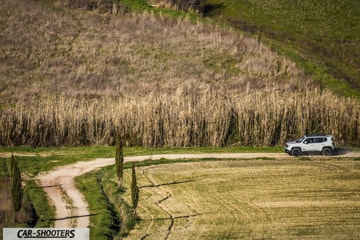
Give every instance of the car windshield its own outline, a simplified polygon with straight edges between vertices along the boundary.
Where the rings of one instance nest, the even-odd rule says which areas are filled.
[[[295,142],[300,143],[301,143],[305,138],[306,137],[302,137],[300,138]]]

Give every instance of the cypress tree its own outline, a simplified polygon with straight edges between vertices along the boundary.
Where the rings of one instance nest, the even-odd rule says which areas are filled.
[[[16,213],[21,209],[23,193],[21,175],[20,170],[18,167],[17,162],[14,156],[12,154],[11,158],[12,174],[12,181],[11,196],[14,212],[15,210],[15,214],[14,218],[16,222]]]
[[[123,173],[124,165],[123,167],[124,161],[123,152],[123,148],[121,136],[119,129],[117,129],[116,132],[116,152],[115,161],[116,173],[119,179],[119,182],[121,182],[123,178]]]
[[[10,170],[9,174],[12,179],[13,174],[13,170],[16,163],[16,160],[13,154],[12,153],[10,160]]]
[[[136,211],[138,203],[139,197],[139,189],[137,185],[136,173],[135,166],[135,162],[132,162],[132,175],[131,192],[132,202],[134,210],[133,217],[134,221],[136,218]]]

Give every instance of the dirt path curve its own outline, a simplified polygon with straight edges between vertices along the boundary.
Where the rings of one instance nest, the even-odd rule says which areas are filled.
[[[79,162],[69,165],[59,167],[47,172],[39,174],[38,178],[42,187],[43,187],[53,205],[56,209],[56,219],[54,227],[58,228],[71,227],[89,227],[89,216],[88,205],[80,191],[76,188],[74,178],[87,172],[103,167],[114,164],[114,158],[98,158],[91,161]],[[124,162],[148,160],[155,160],[165,158],[170,160],[179,159],[186,159],[217,158],[221,159],[228,158],[241,159],[264,158],[274,158],[278,159],[290,157],[284,153],[204,153],[202,154],[176,154],[154,155],[127,157],[124,158]],[[342,157],[360,157],[360,153],[351,152],[340,156]]]

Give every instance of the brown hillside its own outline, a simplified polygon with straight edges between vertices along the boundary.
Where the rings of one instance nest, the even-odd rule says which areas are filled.
[[[260,42],[237,33],[198,23],[194,24],[188,21],[155,16],[149,13],[140,15],[135,14],[117,15],[99,14],[92,12],[47,7],[38,2],[28,1],[17,2],[5,0],[0,9],[2,28],[0,49],[2,58],[0,62],[2,83],[1,96],[13,99],[13,93],[23,89],[15,98],[42,95],[63,94],[73,96],[96,96],[145,95],[154,91],[173,92],[181,86],[202,89],[213,87],[233,92],[241,92],[247,88],[270,90],[276,88],[287,90],[296,89],[308,80],[303,78],[301,70],[297,69],[294,63],[276,54]]]
[[[333,133],[341,142],[360,143],[360,110],[358,102],[315,89],[311,82],[293,62],[277,54],[261,42],[236,32],[205,24],[159,16],[149,13],[138,14],[132,13],[114,15],[105,13],[42,3],[38,1],[20,1],[4,0],[0,7],[0,76],[1,80],[0,145],[71,145],[112,143],[115,126],[120,126],[128,144],[147,146],[199,146],[203,145],[222,146],[234,144],[249,145],[271,145],[282,144],[285,140],[305,133],[320,132]]]

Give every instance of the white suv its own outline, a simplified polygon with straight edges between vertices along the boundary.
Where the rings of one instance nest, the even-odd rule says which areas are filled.
[[[315,152],[319,152],[323,154],[323,155],[330,156],[335,149],[335,141],[333,136],[331,135],[316,135],[306,136],[306,135],[294,142],[287,142],[285,145],[285,152],[291,155],[295,156],[299,156],[304,152],[309,152],[307,153]]]

